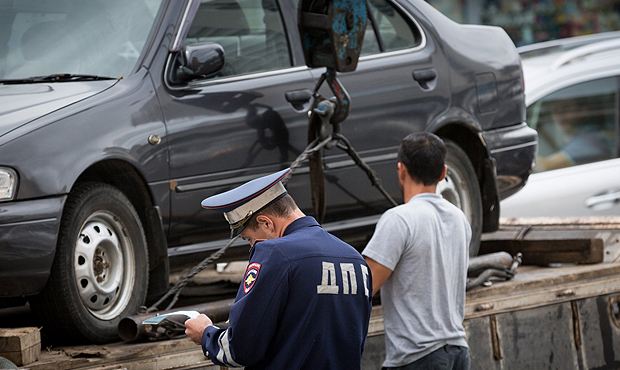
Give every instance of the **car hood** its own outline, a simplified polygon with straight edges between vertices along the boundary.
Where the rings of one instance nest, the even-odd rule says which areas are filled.
[[[0,84],[0,137],[40,117],[64,107],[94,95],[114,85],[119,80],[105,80],[101,81],[70,82],[52,83],[41,83],[6,85]]]

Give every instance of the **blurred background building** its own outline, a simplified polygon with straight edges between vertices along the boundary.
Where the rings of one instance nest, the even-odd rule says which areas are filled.
[[[446,15],[458,22],[463,23],[493,25],[499,26],[505,29],[517,46],[556,39],[608,31],[620,30],[620,0],[426,0],[432,5]]]

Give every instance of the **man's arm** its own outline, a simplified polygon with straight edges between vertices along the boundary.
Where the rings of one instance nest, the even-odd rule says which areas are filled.
[[[365,259],[370,269],[372,277],[372,295],[374,296],[379,290],[384,283],[392,274],[392,270],[369,257],[365,256]]]
[[[185,333],[194,343],[201,345],[205,356],[208,356],[215,364],[230,367],[243,367],[234,360],[228,337],[228,329],[221,329],[213,324],[211,319],[203,313],[195,318],[187,320],[185,323],[186,328]]]
[[[213,325],[211,319],[204,314],[201,314],[194,318],[186,320],[184,324],[186,328],[185,333],[193,342],[200,345],[201,343],[204,332],[207,327]]]
[[[383,214],[378,222],[373,235],[371,239],[362,253],[371,271],[372,279],[372,294],[373,296],[378,292],[380,288],[391,275],[397,265],[409,242],[412,238],[409,226],[402,217],[395,213],[394,209],[390,209]]]
[[[246,270],[236,301],[231,308],[229,319],[230,326],[226,329],[215,326],[207,316],[201,315],[192,320],[186,321],[186,333],[194,341],[201,344],[204,352],[215,364],[230,367],[250,366],[262,360],[275,334],[279,321],[278,316],[281,309],[286,303],[286,298],[288,290],[288,280],[286,276],[288,272],[288,263],[282,259],[280,253],[264,253],[266,251],[275,252],[267,248],[263,248],[263,253],[256,253]]]
[[[228,339],[228,329],[221,329],[213,324],[212,320],[204,314],[201,314],[195,318],[187,320],[185,323],[186,328],[185,333],[194,343],[201,345],[205,356],[208,356],[215,364],[230,367],[242,367],[233,358]],[[221,341],[226,339],[226,342]]]

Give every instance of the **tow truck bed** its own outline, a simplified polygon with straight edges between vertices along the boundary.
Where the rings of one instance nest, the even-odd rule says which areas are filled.
[[[562,264],[555,267],[521,266],[513,280],[495,283],[489,287],[476,288],[466,294],[465,327],[471,352],[472,368],[477,369],[604,369],[620,368],[620,219],[616,218],[571,220],[561,219],[527,220],[504,220],[500,231],[484,237],[496,244],[501,240],[508,240],[512,246],[515,240],[533,241],[550,240],[600,239],[604,244],[604,256],[601,263],[581,265],[575,264]],[[26,367],[32,369],[180,369],[220,369],[204,357],[200,348],[185,338],[171,340],[134,344],[118,343],[101,346],[84,346],[44,349],[40,360]],[[375,306],[372,313],[363,361],[363,369],[380,369],[384,356],[384,326],[381,306]],[[213,280],[212,276],[203,277],[202,283]],[[575,254],[558,253],[565,259]],[[222,278],[234,280],[229,274]],[[546,251],[538,245],[534,249]]]
[[[497,283],[490,287],[473,290],[467,293],[465,328],[467,332],[474,368],[495,369],[516,369],[525,364],[530,368],[553,368],[570,369],[595,368],[614,364],[620,367],[620,263],[602,264],[551,268],[523,266],[512,281]],[[205,358],[200,348],[186,338],[156,342],[133,344],[116,343],[111,345],[66,347],[43,352],[39,361],[27,367],[31,369],[141,369],[220,369]],[[381,306],[375,306],[371,318],[367,343],[363,358],[364,369],[379,369],[384,356],[384,332]]]

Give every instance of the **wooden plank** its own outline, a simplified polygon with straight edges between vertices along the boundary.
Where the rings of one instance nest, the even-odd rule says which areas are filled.
[[[41,350],[41,340],[39,328],[33,327],[24,327],[20,328],[0,329],[0,356],[4,357],[19,366],[29,365],[39,359]]]
[[[579,299],[620,292],[620,276],[603,279],[594,279],[591,281],[575,283],[567,283],[534,290],[520,294],[512,294],[507,296],[497,297],[492,300],[487,299],[477,300],[470,300],[466,305],[466,317],[470,318],[486,316],[493,314],[508,312],[527,309]]]
[[[604,262],[620,262],[620,217],[610,217],[550,218],[522,218],[500,219],[500,228],[497,232],[482,234],[482,240],[512,240],[587,239],[602,239],[604,244]]]
[[[121,342],[103,346],[78,346],[64,347],[57,350],[51,349],[43,353],[40,360],[30,365],[29,368],[33,370],[53,370],[97,368],[110,365],[116,368],[141,369],[157,369],[170,368],[176,360],[180,366],[188,366],[198,364],[204,366],[213,365],[204,356],[200,347],[186,338],[144,343],[128,344]],[[169,361],[166,359],[175,359]]]
[[[102,370],[123,368],[121,369],[133,370],[154,369],[152,370],[198,368],[208,370],[219,370],[220,366],[215,365],[205,357],[198,345],[194,349],[182,352],[164,353],[154,356],[124,360],[120,361],[106,362],[104,365],[100,364],[93,364],[92,366],[82,367],[79,369],[97,369]]]
[[[485,316],[490,314],[536,307],[559,302],[605,294],[614,293],[620,291],[620,264],[616,263],[610,264],[568,266],[553,268],[542,268],[530,266],[519,267],[513,280],[494,284],[490,287],[475,288],[467,293],[466,300],[466,317],[473,317]]]
[[[603,262],[604,258],[604,244],[602,239],[568,239],[526,240],[502,239],[494,239],[481,241],[480,254],[485,254],[503,251],[507,252],[513,256],[520,252],[523,256],[523,264],[528,265],[538,265],[545,266],[552,263],[568,263],[591,264]]]

